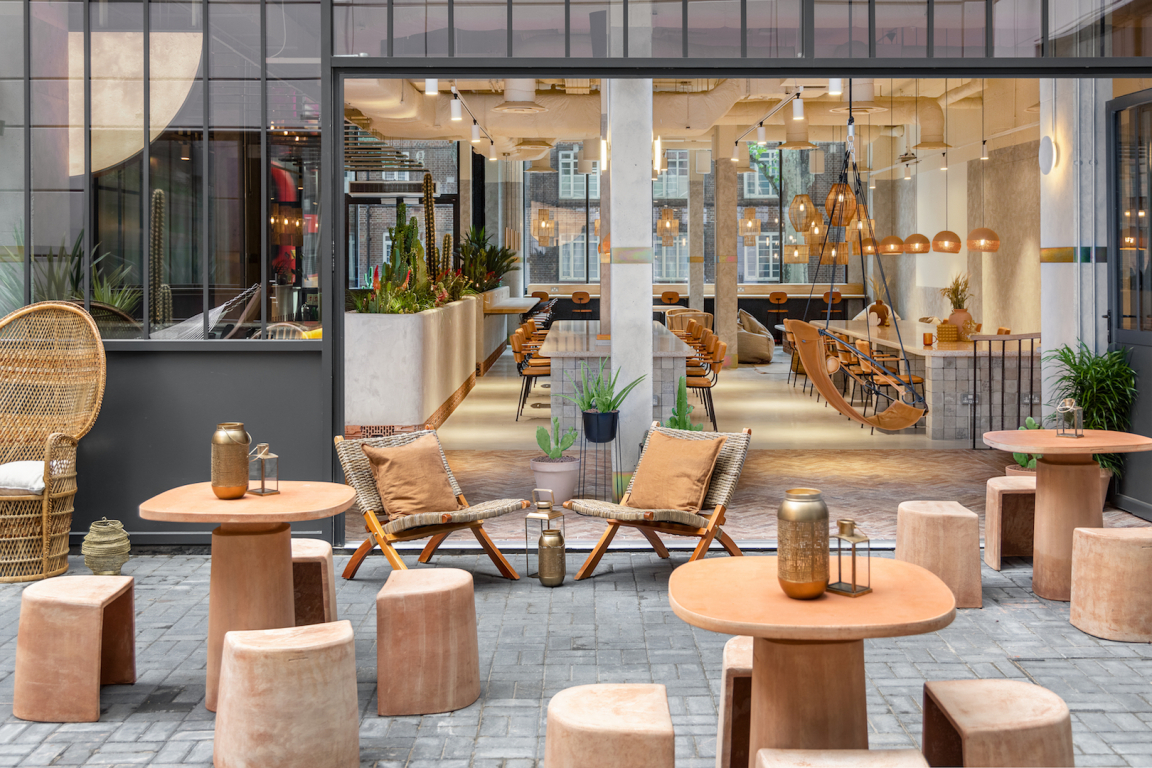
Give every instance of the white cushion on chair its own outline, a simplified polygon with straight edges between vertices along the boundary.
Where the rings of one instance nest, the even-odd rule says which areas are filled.
[[[44,477],[45,463],[41,461],[28,460],[11,462],[0,464],[0,495],[40,495],[45,489]]]

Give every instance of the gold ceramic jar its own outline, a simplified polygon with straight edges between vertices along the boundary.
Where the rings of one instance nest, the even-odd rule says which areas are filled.
[[[563,582],[566,574],[565,551],[565,544],[561,531],[557,529],[546,529],[541,532],[538,542],[538,557],[539,579],[542,585],[548,587],[560,586]]]
[[[238,499],[245,495],[249,480],[249,466],[248,457],[250,437],[246,431],[243,423],[233,422],[219,423],[212,437],[211,466],[211,486],[216,496],[221,499]]]
[[[787,490],[778,512],[778,580],[785,594],[796,599],[813,599],[825,593],[829,576],[829,513],[821,492],[815,489],[798,488]]]

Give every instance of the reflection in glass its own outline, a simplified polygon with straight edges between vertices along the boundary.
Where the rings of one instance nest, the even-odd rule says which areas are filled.
[[[869,23],[868,1],[864,0],[815,0],[815,57],[820,58],[867,58],[869,51],[868,37]]]
[[[0,5],[0,118],[5,126],[0,142],[0,317],[25,304],[24,233],[25,198],[24,155],[24,89],[23,2],[4,0]]]
[[[876,0],[876,58],[924,57],[927,55],[927,2],[923,0]]]
[[[628,58],[683,58],[683,6],[680,0],[628,0]]]
[[[603,0],[570,0],[570,53],[573,58],[603,58],[609,56],[610,38],[612,39],[612,56],[622,56],[622,21],[619,2],[613,3],[612,28],[610,32],[608,3]]]
[[[339,56],[387,56],[388,15],[387,0],[345,0],[333,4],[333,54]]]
[[[934,0],[934,44],[933,55],[937,58],[983,58],[986,52],[985,33],[985,0]]]
[[[747,52],[749,58],[794,58],[802,55],[800,27],[800,0],[747,0]]]
[[[507,26],[507,3],[503,0],[454,0],[454,13],[455,55],[463,57],[506,57],[508,48]]]
[[[688,55],[692,57],[705,57],[724,58],[741,56],[741,0],[688,0]]]
[[[1120,263],[1117,271],[1119,327],[1128,330],[1152,331],[1152,224],[1152,170],[1146,149],[1152,141],[1152,105],[1143,104],[1118,112],[1116,174],[1118,208],[1116,212]]]
[[[998,0],[993,7],[993,31],[994,57],[1038,57],[1042,55],[1041,14],[1040,0]]]
[[[564,3],[556,0],[513,0],[513,56],[545,58],[564,56],[565,47],[564,32],[565,28],[564,15]],[[458,47],[456,55],[460,55]]]
[[[395,56],[448,56],[448,13],[447,0],[394,0],[393,11],[393,52]]]

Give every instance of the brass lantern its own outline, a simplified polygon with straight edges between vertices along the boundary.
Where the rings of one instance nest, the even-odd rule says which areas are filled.
[[[1084,437],[1083,416],[1083,410],[1073,398],[1064,398],[1056,408],[1057,432],[1057,437],[1080,438]]]
[[[679,234],[680,225],[679,221],[675,218],[675,213],[673,209],[669,207],[665,207],[661,209],[660,219],[657,224],[657,231],[663,246],[668,247],[674,245],[676,235]]]
[[[541,247],[548,247],[552,244],[552,240],[556,237],[557,231],[556,227],[557,223],[551,211],[545,208],[540,208],[538,212],[537,218],[532,221],[532,234],[536,239]]]
[[[879,250],[880,254],[893,255],[904,253],[904,241],[897,236],[892,235],[882,239],[879,245]]]
[[[278,494],[278,456],[270,452],[268,443],[259,443],[249,458],[249,483],[248,492],[255,495],[265,496]]]
[[[925,236],[918,234],[913,234],[904,240],[904,253],[922,254],[930,251],[931,247],[931,243]]]
[[[756,218],[756,208],[748,207],[745,208],[743,217],[740,221],[740,234],[743,236],[744,246],[755,246],[761,231],[761,221]]]
[[[842,183],[836,183],[832,187],[825,201],[825,211],[828,216],[830,226],[843,226],[852,219],[856,211],[857,204],[855,196],[848,184]]]
[[[829,583],[826,591],[851,597],[856,597],[871,592],[870,579],[870,538],[855,528],[855,521],[848,519],[837,520],[838,529],[836,533],[830,535],[830,539],[836,542],[835,556],[838,581]]]
[[[807,232],[816,219],[818,214],[811,198],[806,193],[794,197],[788,208],[789,219],[795,231],[801,233]]]
[[[782,263],[791,264],[807,264],[809,259],[809,246],[805,244],[786,244],[782,250]]]

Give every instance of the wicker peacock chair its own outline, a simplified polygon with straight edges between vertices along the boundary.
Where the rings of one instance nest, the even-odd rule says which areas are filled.
[[[96,324],[82,308],[63,302],[42,302],[19,309],[0,320],[0,464],[17,461],[44,461],[45,489],[40,494],[0,495],[0,582],[23,582],[59,575],[68,569],[69,534],[76,490],[76,453],[78,440],[90,430],[99,413],[106,381],[105,353]]]

